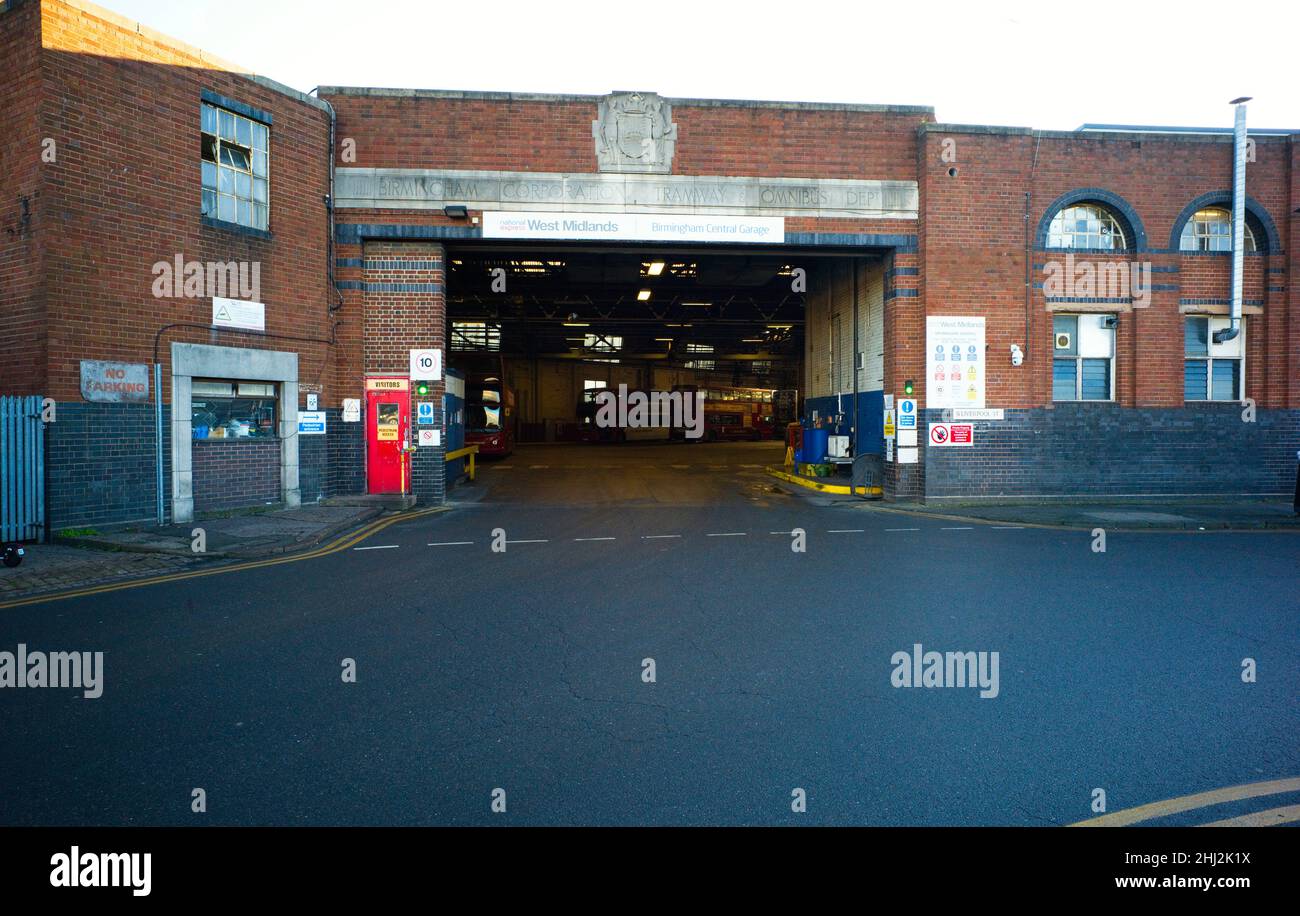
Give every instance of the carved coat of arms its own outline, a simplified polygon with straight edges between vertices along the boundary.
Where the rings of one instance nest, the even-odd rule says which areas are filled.
[[[671,119],[671,106],[655,93],[617,92],[607,96],[599,103],[598,118],[593,124],[599,170],[613,172],[667,173],[671,171],[678,129]]]

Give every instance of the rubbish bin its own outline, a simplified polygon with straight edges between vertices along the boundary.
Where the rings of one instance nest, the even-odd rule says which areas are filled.
[[[829,443],[829,430],[825,428],[809,428],[804,430],[803,437],[802,462],[809,464],[820,464],[825,462],[827,456]]]

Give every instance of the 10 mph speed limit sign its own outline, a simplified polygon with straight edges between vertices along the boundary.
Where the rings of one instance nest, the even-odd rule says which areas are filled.
[[[441,349],[412,349],[410,353],[410,379],[415,380],[427,380],[432,381],[441,379],[442,369]]]

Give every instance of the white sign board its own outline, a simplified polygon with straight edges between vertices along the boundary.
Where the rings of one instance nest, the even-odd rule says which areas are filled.
[[[909,447],[913,448],[917,447],[918,441],[917,429],[900,429],[897,432],[897,440],[899,448]]]
[[[889,438],[885,440],[886,450],[886,455],[885,460],[892,463],[894,461],[895,447],[895,443],[893,438]]]
[[[442,373],[442,353],[440,349],[412,349],[410,353],[410,379],[417,380],[435,381],[441,379]]]
[[[985,319],[981,316],[927,316],[927,357],[927,408],[983,408],[985,404]]]
[[[322,411],[298,411],[298,435],[326,435],[326,413]]]
[[[441,445],[440,429],[418,429],[418,445],[422,447],[437,446]]]
[[[904,448],[900,447],[897,452],[897,463],[902,464],[918,464],[918,460],[919,448]]]
[[[954,408],[952,412],[952,419],[969,421],[978,420],[1004,420],[1004,409],[998,408],[975,409],[971,408]]]
[[[319,406],[318,400],[319,398],[318,394],[314,393],[308,393],[306,396],[306,409],[309,411],[314,411],[318,410]]]
[[[360,399],[352,398],[344,398],[342,401],[342,422],[360,422]]]
[[[226,327],[265,331],[265,307],[263,303],[218,297],[212,297],[212,326],[217,327]]]
[[[143,402],[149,400],[149,369],[147,365],[104,361],[80,360],[80,388],[84,400],[95,402]]]
[[[785,243],[784,217],[684,215],[652,213],[605,213],[517,212],[488,211],[483,214],[482,238],[727,242],[736,243]]]

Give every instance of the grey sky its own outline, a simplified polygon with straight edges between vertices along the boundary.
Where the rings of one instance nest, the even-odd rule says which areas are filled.
[[[1145,0],[1100,4],[1037,2],[869,2],[725,3],[671,0],[637,3],[373,0],[362,2],[262,0],[101,0],[101,5],[304,91],[321,84],[601,94],[616,89],[642,89],[670,96],[932,104],[940,121],[1073,129],[1083,122],[1231,126],[1230,98],[1251,95],[1250,123],[1258,127],[1300,129],[1294,46],[1300,6],[1293,2],[1238,4],[1197,0]],[[1232,46],[1241,46],[1242,63],[1230,64]]]

